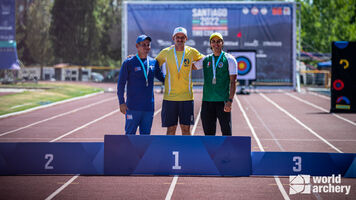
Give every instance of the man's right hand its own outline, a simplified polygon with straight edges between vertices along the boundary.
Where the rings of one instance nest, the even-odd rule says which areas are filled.
[[[126,114],[127,109],[127,105],[124,103],[122,104],[120,104],[120,109],[121,113]]]

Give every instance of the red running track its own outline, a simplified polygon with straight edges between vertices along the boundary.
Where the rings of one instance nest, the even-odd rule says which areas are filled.
[[[169,199],[356,199],[356,179],[348,178],[342,178],[342,185],[351,185],[351,191],[349,195],[324,193],[289,195],[289,177],[264,177],[260,176],[244,177],[155,176],[57,176],[0,176],[0,199]],[[356,153],[356,114],[329,114],[330,98],[307,92],[301,93],[277,91],[258,91],[246,96],[236,96],[233,105],[232,115],[234,136],[251,136],[252,142],[252,151],[280,151]],[[124,116],[119,112],[115,84],[99,84],[110,91],[90,97],[61,104],[10,117],[0,119],[0,142],[103,142],[105,134],[124,134]],[[152,135],[165,135],[165,129],[161,127],[161,119],[160,114],[162,95],[157,90],[155,98],[156,113],[152,129]],[[193,135],[203,135],[201,122],[198,118],[200,110],[202,94],[202,90],[194,90],[196,124],[192,129]],[[218,127],[218,135],[222,135]],[[181,134],[178,128],[177,135]]]

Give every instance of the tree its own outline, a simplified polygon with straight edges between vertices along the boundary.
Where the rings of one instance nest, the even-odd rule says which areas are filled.
[[[71,63],[81,65],[97,65],[104,64],[107,59],[110,52],[110,42],[109,31],[113,23],[113,12],[112,4],[113,0],[56,0],[52,10],[52,22],[50,30],[51,37],[56,58],[56,62],[60,62]]]
[[[356,41],[356,13],[356,0],[317,0],[309,1],[305,0],[299,2],[301,3],[302,25],[302,46],[305,51],[327,52],[331,52],[331,41]]]
[[[52,6],[51,0],[35,0],[29,7],[27,21],[27,30],[26,32],[27,36],[25,42],[27,49],[28,47],[28,52],[33,62],[32,64],[39,64],[42,66],[50,63],[53,57],[51,44],[49,36],[49,32],[50,22],[51,17],[50,10]]]

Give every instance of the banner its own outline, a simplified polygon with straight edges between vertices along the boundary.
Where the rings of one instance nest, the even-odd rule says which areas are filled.
[[[123,59],[129,54],[133,54],[137,51],[135,47],[135,42],[138,35],[145,34],[152,38],[151,49],[150,56],[154,57],[164,48],[174,44],[172,38],[172,34],[175,27],[182,26],[186,28],[188,32],[188,40],[186,44],[195,48],[202,53],[206,55],[212,53],[210,48],[209,37],[213,32],[220,32],[224,38],[224,51],[256,51],[257,67],[256,82],[274,82],[282,85],[295,86],[294,74],[296,50],[295,21],[296,10],[295,3],[283,2],[208,2],[125,2],[123,5]],[[193,73],[193,79],[203,79],[202,72],[200,71]]]
[[[20,67],[17,55],[15,36],[16,27],[15,26],[15,1],[13,0],[1,0],[0,3],[0,62],[0,69],[20,69]]]

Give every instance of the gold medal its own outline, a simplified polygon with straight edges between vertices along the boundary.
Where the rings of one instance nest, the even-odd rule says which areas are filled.
[[[180,79],[180,73],[178,73],[178,79]]]

